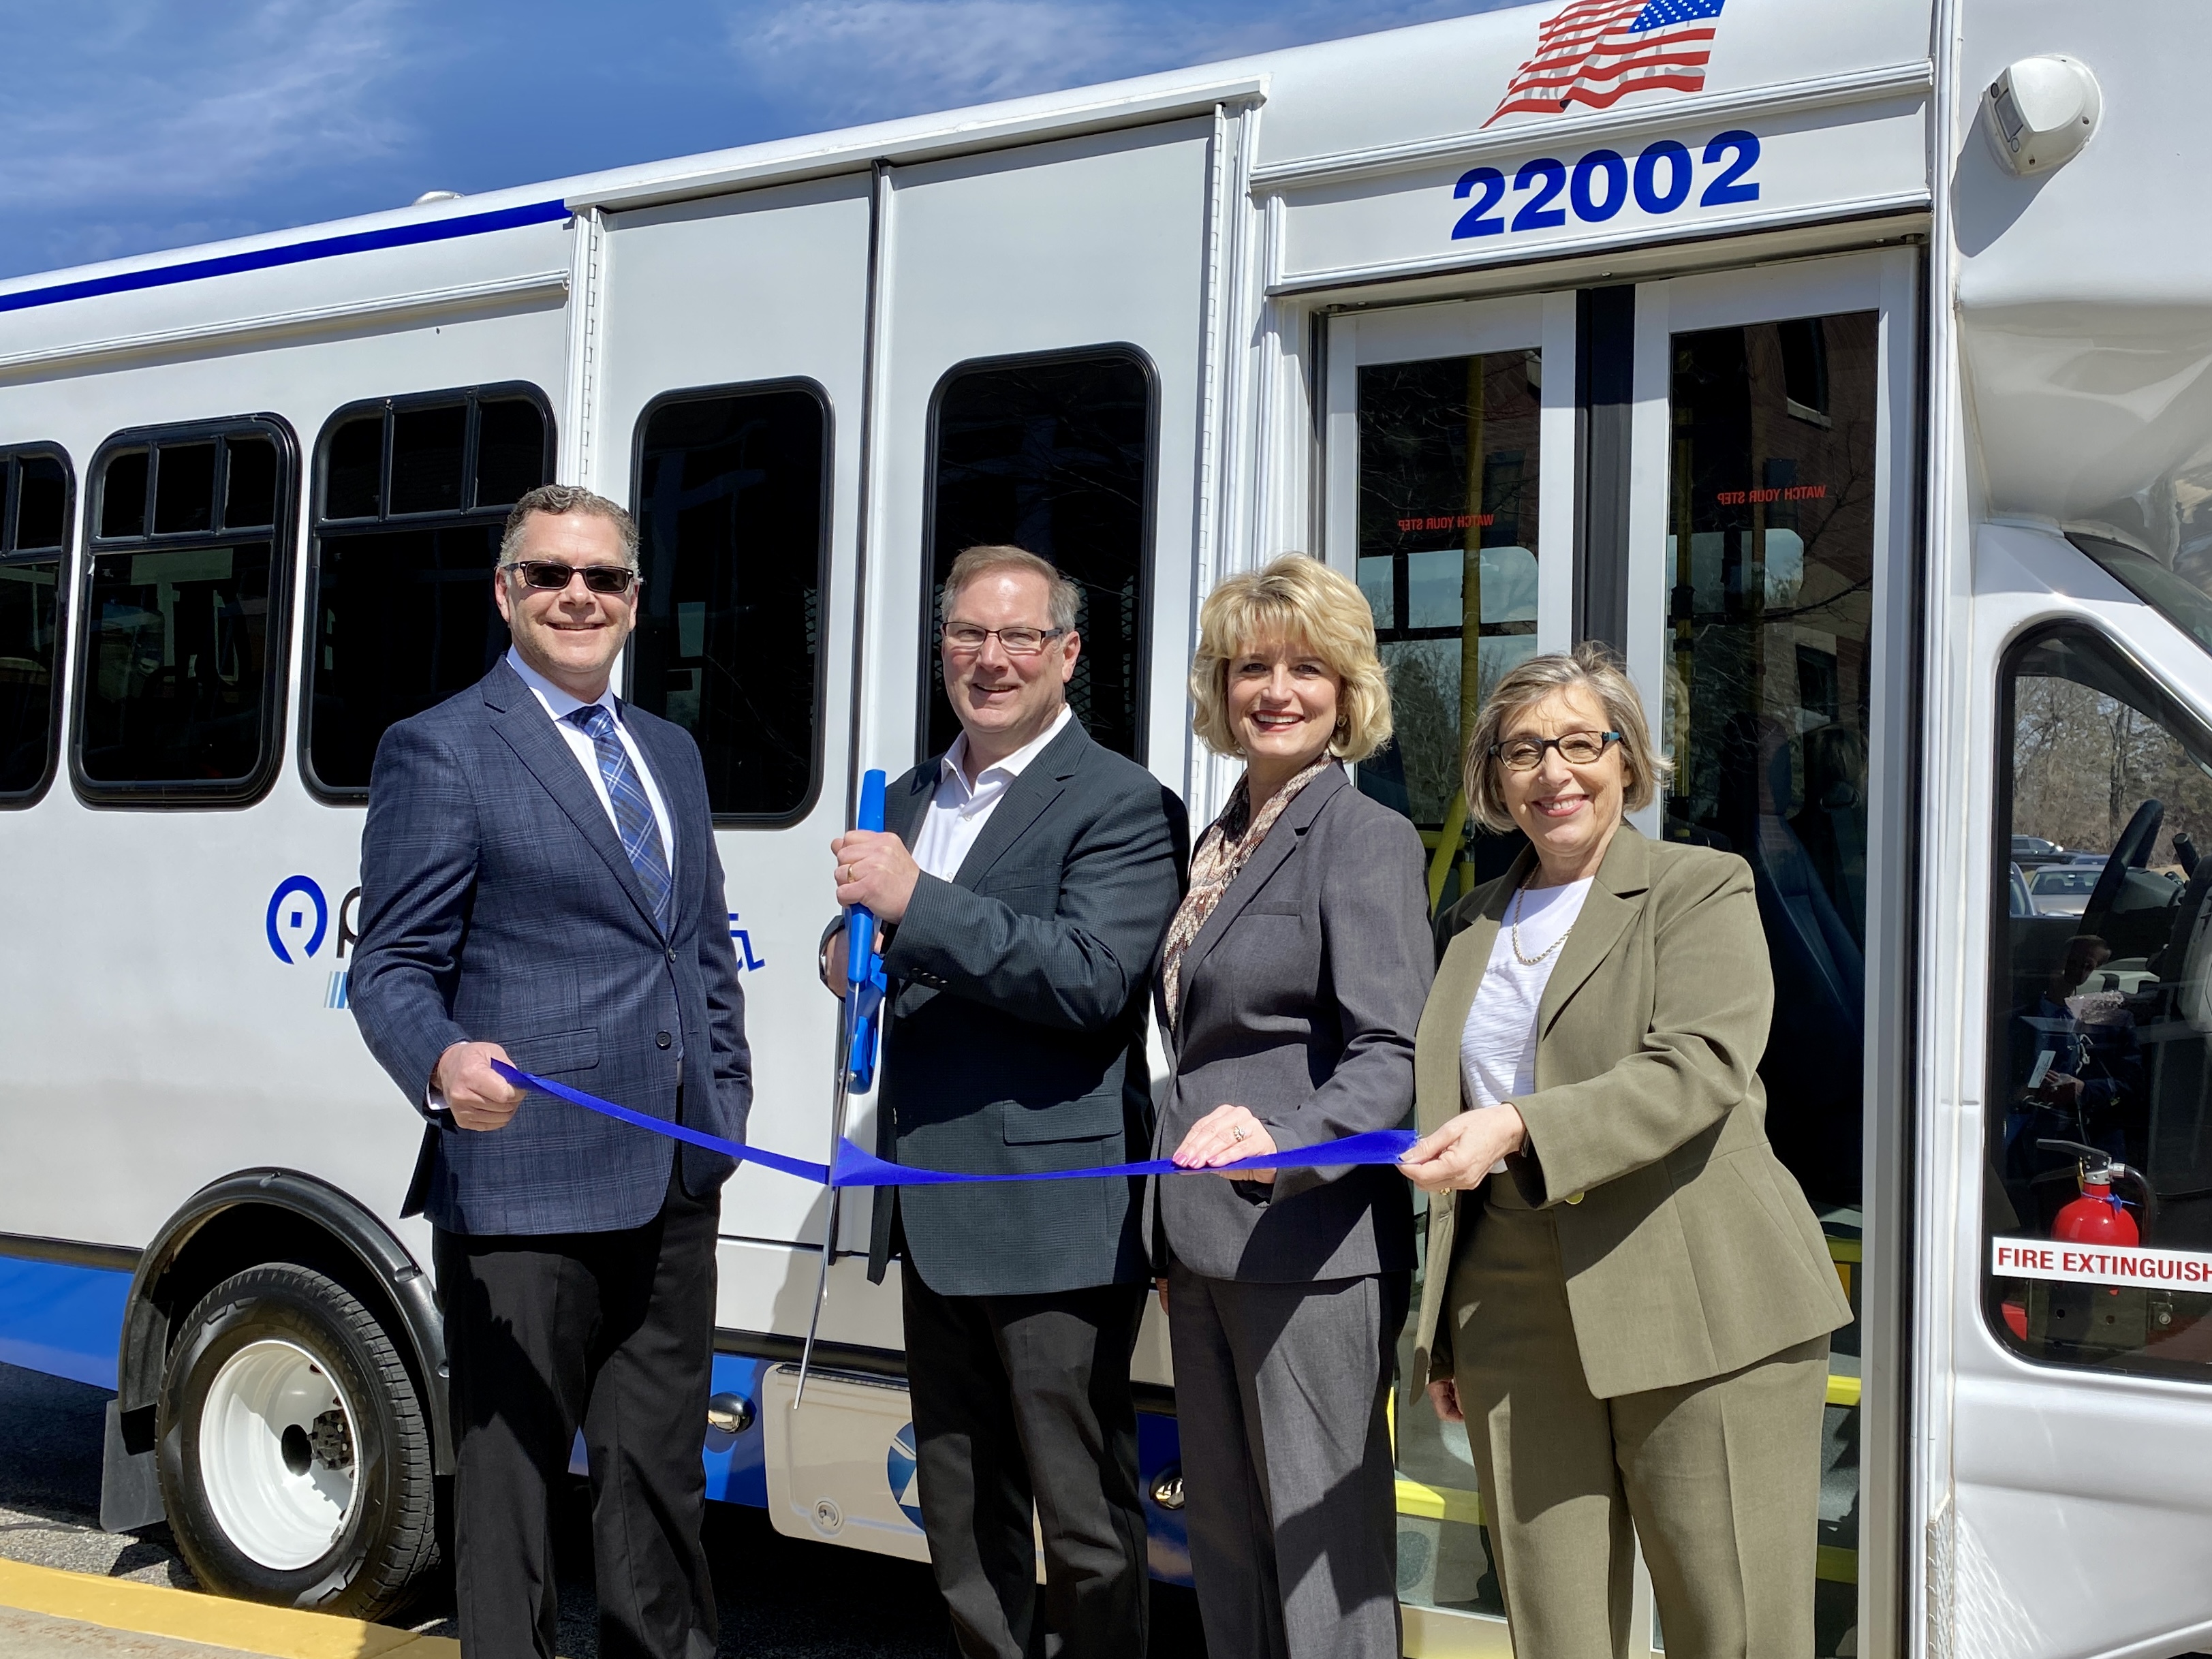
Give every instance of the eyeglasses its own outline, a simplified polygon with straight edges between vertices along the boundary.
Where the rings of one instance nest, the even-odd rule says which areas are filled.
[[[939,633],[946,647],[961,654],[978,653],[990,637],[996,636],[1008,656],[1025,657],[1037,654],[1048,641],[1060,637],[1070,630],[1060,628],[1044,629],[1020,626],[989,629],[970,623],[945,623]]]
[[[542,591],[564,591],[573,576],[580,574],[588,591],[603,595],[623,595],[642,580],[639,573],[627,567],[597,565],[575,567],[556,561],[518,561],[500,566],[501,570],[516,572],[527,587]]]
[[[1487,753],[1512,772],[1528,772],[1540,765],[1547,750],[1556,748],[1563,760],[1573,766],[1589,765],[1598,761],[1610,744],[1622,741],[1620,732],[1582,731],[1565,733],[1552,738],[1516,738],[1490,744]]]

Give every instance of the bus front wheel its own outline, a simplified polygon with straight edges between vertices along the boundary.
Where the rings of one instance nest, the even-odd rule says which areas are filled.
[[[420,1397],[395,1346],[365,1305],[331,1278],[299,1265],[270,1263],[219,1283],[186,1317],[168,1361],[156,1422],[161,1496],[181,1555],[205,1588],[240,1598],[373,1619],[399,1607],[436,1557],[432,1439]]]

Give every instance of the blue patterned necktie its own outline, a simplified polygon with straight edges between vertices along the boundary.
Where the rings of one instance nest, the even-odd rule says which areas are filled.
[[[670,934],[673,878],[645,787],[618,736],[612,716],[603,705],[594,703],[574,710],[564,717],[591,736],[623,847],[652,902],[654,917],[665,937]]]

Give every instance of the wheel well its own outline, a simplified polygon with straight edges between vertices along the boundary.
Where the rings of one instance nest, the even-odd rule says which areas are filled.
[[[235,1273],[264,1263],[288,1262],[323,1273],[358,1297],[392,1336],[431,1422],[434,1468],[449,1474],[453,1462],[442,1324],[430,1279],[386,1228],[343,1193],[309,1176],[289,1171],[256,1171],[226,1178],[198,1194],[144,1253],[131,1289],[118,1358],[120,1425],[125,1449],[134,1454],[152,1449],[155,1409],[179,1326],[210,1290]]]

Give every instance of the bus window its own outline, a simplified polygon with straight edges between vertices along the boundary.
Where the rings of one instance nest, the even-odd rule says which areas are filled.
[[[1988,1316],[2001,1340],[2036,1361],[2203,1380],[2212,1374],[2212,860],[2197,849],[2212,836],[2212,735],[2147,683],[2122,654],[2082,629],[2062,626],[2027,636],[2008,653],[2001,684],[1996,870],[2008,880],[2011,838],[2034,836],[2068,851],[2031,874],[2032,914],[1996,914],[1989,1017],[1984,1279]],[[2116,1259],[2087,1263],[2043,1248],[2062,1243],[2124,1247]],[[2035,880],[2050,874],[2070,878],[2048,896]],[[2087,1177],[2104,1175],[2102,1194],[2084,1194]]]
[[[1150,366],[1139,355],[1126,348],[1024,361],[965,366],[952,370],[939,387],[933,433],[931,561],[923,658],[927,691],[925,752],[947,748],[960,730],[942,688],[934,641],[944,577],[957,554],[972,545],[1012,543],[1048,559],[1083,589],[1082,650],[1067,700],[1096,742],[1141,762],[1155,392]]]
[[[1877,318],[1867,313],[1706,331],[1674,337],[1668,559],[1671,576],[1662,743],[1676,767],[1664,808],[1663,835],[1736,852],[1752,864],[1774,971],[1777,1012],[1764,1066],[1769,1138],[1817,1206],[1856,1206],[1860,1195],[1865,895]]]
[[[475,684],[507,649],[507,634],[493,602],[491,580],[507,512],[516,498],[551,477],[553,425],[541,392],[517,384],[378,400],[340,410],[326,424],[319,444],[304,682],[303,770],[312,789],[328,800],[365,800],[376,747],[386,728]]]
[[[1516,836],[1481,856],[1479,878],[1468,858],[1460,738],[1497,677],[1536,651],[1540,356],[1533,350],[1513,351],[1361,367],[1358,385],[1358,580],[1373,610],[1380,653],[1391,682],[1395,741],[1357,769],[1360,789],[1411,817],[1431,852],[1431,896],[1447,905],[1469,884],[1503,871],[1495,854],[1519,843]]]
[[[687,728],[700,746],[713,810],[718,819],[788,819],[804,812],[815,794],[823,671],[821,605],[828,551],[829,413],[817,387],[789,386],[676,394],[655,401],[641,418],[635,500],[644,577],[638,625],[630,648],[630,696],[638,706]]]
[[[1879,319],[1871,311],[1680,333],[1671,339],[1667,623],[1662,740],[1676,769],[1662,810],[1664,836],[1736,852],[1751,865],[1775,986],[1774,1017],[1762,1066],[1768,1137],[1814,1205],[1855,1310],[1860,1289],[1868,783]],[[1856,1322],[1834,1334],[1823,1446],[1816,1652],[1848,1651],[1856,1620],[1860,1331]]]
[[[245,800],[257,795],[275,774],[282,715],[284,561],[272,537],[290,491],[290,434],[270,421],[247,421],[148,433],[96,459],[92,475],[99,529],[91,550],[77,689],[80,713],[73,762],[79,789],[89,800],[138,805]]]
[[[69,470],[59,451],[28,448],[0,453],[0,806],[28,805],[40,797],[51,776],[59,712],[55,659],[60,620],[61,573],[69,520]]]

